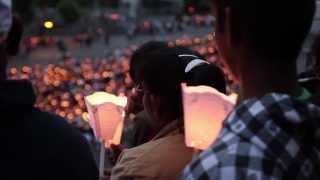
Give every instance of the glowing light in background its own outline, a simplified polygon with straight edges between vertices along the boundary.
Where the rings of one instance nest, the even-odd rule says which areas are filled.
[[[53,21],[48,20],[44,22],[43,25],[46,29],[53,29],[55,25]]]

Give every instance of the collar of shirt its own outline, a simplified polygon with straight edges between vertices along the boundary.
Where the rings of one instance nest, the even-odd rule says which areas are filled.
[[[152,140],[155,140],[165,137],[165,136],[174,135],[181,133],[181,130],[179,126],[179,120],[176,120],[172,122],[163,127],[160,131]]]

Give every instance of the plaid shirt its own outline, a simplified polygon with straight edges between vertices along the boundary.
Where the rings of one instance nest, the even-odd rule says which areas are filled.
[[[199,156],[185,168],[182,179],[189,180],[199,179],[203,180],[207,179],[218,180],[222,179],[229,180],[248,179],[252,180],[287,179],[320,179],[319,175],[320,171],[319,165],[320,161],[319,146],[317,139],[319,140],[320,118],[320,108],[310,104],[306,104],[295,100],[286,95],[277,94],[273,93],[266,96],[245,101],[238,106],[229,116],[224,123],[224,127],[220,135],[213,145]]]

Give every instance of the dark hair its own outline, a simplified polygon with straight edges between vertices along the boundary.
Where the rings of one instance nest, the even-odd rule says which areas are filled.
[[[143,81],[150,83],[155,83],[150,87],[154,87],[154,92],[160,94],[166,91],[172,92],[171,91],[174,86],[174,90],[177,86],[179,89],[182,82],[188,82],[193,77],[189,77],[185,70],[186,66],[195,59],[200,59],[205,61],[203,57],[198,53],[188,48],[184,47],[166,47],[164,48],[160,48],[157,50],[149,52],[144,54],[144,58],[148,59],[148,62],[143,65],[142,76]]]
[[[176,117],[182,116],[182,106],[181,83],[185,82],[189,85],[205,85],[210,86],[215,88],[222,93],[226,93],[226,84],[223,72],[217,66],[207,63],[203,60],[204,63],[199,65],[195,67],[189,72],[185,72],[186,66],[192,61],[196,59],[203,59],[199,54],[187,48],[182,48],[178,47],[174,48],[167,47],[150,53],[145,54],[145,58],[149,59],[147,63],[143,67],[141,79],[143,83],[145,89],[147,89],[150,93],[155,94],[167,99],[168,103],[168,108],[174,112],[178,116]],[[190,55],[182,57],[179,55]]]
[[[129,73],[133,81],[136,83],[139,81],[137,75],[141,70],[144,64],[148,59],[145,56],[145,54],[149,53],[156,50],[167,47],[167,43],[159,41],[151,41],[144,44],[139,48],[135,51],[131,58],[130,66],[130,70]]]
[[[145,57],[149,59],[147,63],[143,67],[142,73],[142,77],[141,81],[143,82],[144,89],[153,94],[160,96],[165,99],[168,103],[167,104],[168,111],[174,115],[178,118],[182,116],[182,100],[180,84],[184,81],[184,74],[178,61],[178,57],[175,52],[168,50],[166,51],[162,49],[156,52],[145,54]]]
[[[288,0],[269,0],[265,1],[253,0],[247,0],[243,1],[239,0],[213,0],[215,6],[218,11],[219,16],[217,20],[219,27],[216,31],[223,31],[223,27],[222,24],[225,18],[222,12],[224,8],[229,7],[233,13],[234,24],[232,25],[234,34],[236,34],[236,41],[245,41],[249,47],[254,49],[257,54],[269,58],[280,58],[286,62],[295,60],[299,54],[304,41],[310,30],[312,23],[315,10],[315,1],[313,0],[294,1]]]
[[[193,70],[188,73],[188,77],[189,76],[187,84],[191,86],[194,86],[203,85],[212,87],[216,89],[222,93],[226,94],[226,82],[225,77],[223,72],[220,68],[215,65],[211,64],[204,64],[194,68]]]

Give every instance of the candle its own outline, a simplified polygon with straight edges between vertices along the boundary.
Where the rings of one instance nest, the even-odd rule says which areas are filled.
[[[185,130],[185,141],[187,146],[200,150],[204,150],[208,148],[215,140],[219,134],[224,120],[227,116],[233,109],[236,102],[236,97],[232,96],[227,96],[219,92],[215,89],[210,87],[205,86],[187,87],[186,85],[182,85],[183,99],[184,116]]]
[[[89,115],[89,124],[93,129],[96,137],[100,140],[105,142],[106,147],[108,147],[112,144],[118,145],[120,142],[122,131],[122,125],[121,124],[123,120],[124,108],[127,102],[127,97],[120,97],[104,92],[97,92],[89,96],[85,97],[85,100]]]

